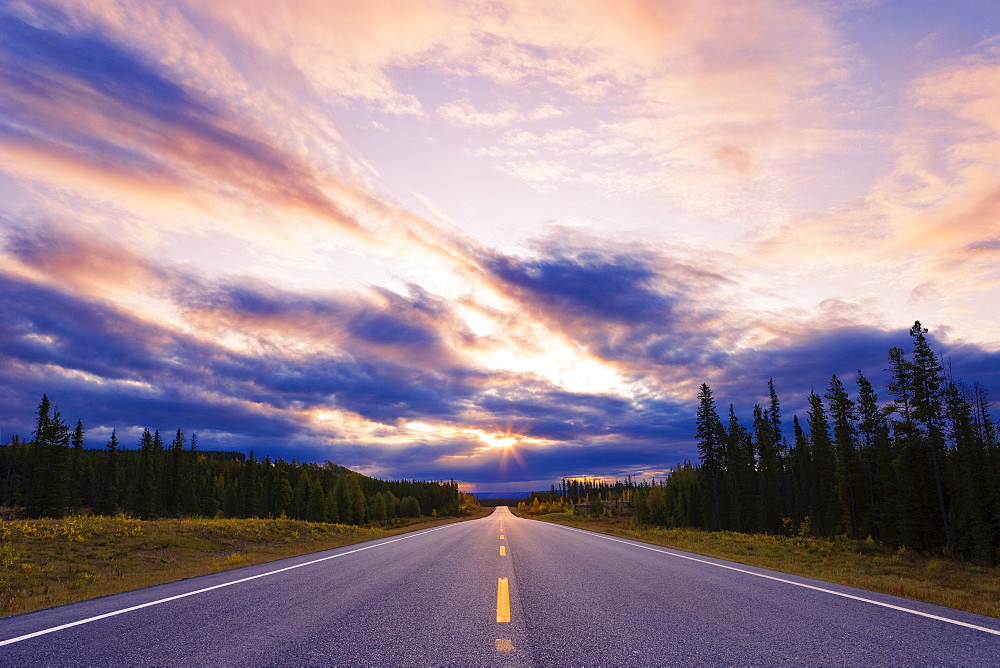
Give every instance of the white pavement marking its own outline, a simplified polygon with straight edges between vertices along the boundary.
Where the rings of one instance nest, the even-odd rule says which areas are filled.
[[[9,639],[0,641],[0,646],[9,645],[43,635],[141,609],[226,587],[333,559],[375,548],[458,525],[460,523],[452,523],[444,526],[409,534],[402,537],[337,554],[267,572],[157,600],[60,625]]]
[[[609,536],[562,525],[552,524],[561,528],[652,551],[683,559],[742,573],[779,582],[875,605],[972,629],[995,635],[1000,636],[1000,631],[941,616],[849,594],[743,569],[685,555],[636,542],[615,538]]]

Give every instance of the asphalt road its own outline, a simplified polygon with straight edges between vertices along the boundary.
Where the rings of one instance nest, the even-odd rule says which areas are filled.
[[[1000,620],[544,523],[519,519],[501,507],[490,517],[7,618],[0,620],[0,665],[50,664],[172,664],[453,665],[922,664],[1000,665]]]

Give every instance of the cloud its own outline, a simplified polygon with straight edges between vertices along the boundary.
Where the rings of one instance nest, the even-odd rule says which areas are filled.
[[[12,111],[12,122],[28,131],[7,130],[7,138],[12,144],[46,156],[50,164],[65,163],[69,170],[98,169],[110,163],[117,172],[133,168],[149,180],[162,181],[213,196],[225,188],[237,188],[253,199],[264,200],[291,211],[304,212],[353,231],[359,228],[358,222],[329,197],[315,171],[298,157],[260,139],[260,128],[238,126],[237,119],[203,101],[143,58],[96,34],[63,32],[35,27],[9,12],[2,17],[5,34],[10,37],[2,44],[2,60],[7,64],[0,85]]]
[[[436,113],[447,122],[466,127],[501,127],[508,126],[515,122],[524,119],[520,113],[512,109],[490,112],[478,110],[470,103],[465,101],[447,103],[437,108]]]
[[[694,454],[692,420],[698,385],[704,380],[746,417],[774,377],[788,419],[836,373],[847,380],[860,368],[880,383],[889,346],[907,346],[906,327],[920,316],[959,376],[997,386],[997,285],[998,50],[990,39],[962,56],[934,60],[930,41],[899,99],[874,95],[858,32],[872,14],[822,3],[752,0],[720,10],[707,2],[416,2],[94,2],[7,4],[0,12],[0,209],[0,383],[17,390],[0,397],[5,432],[26,430],[42,391],[95,430],[181,427],[204,435],[205,445],[335,461],[374,473],[516,485],[575,474],[660,472]],[[489,445],[507,432],[517,441],[517,458]],[[395,196],[419,201],[436,222],[410,212]]]
[[[628,323],[648,322],[653,319],[666,319],[670,312],[670,302],[649,287],[655,274],[638,260],[626,256],[608,257],[604,254],[590,253],[574,258],[548,258],[543,260],[519,262],[509,257],[496,257],[489,267],[497,278],[513,288],[529,295],[525,300],[533,303],[543,312],[555,311],[565,316],[578,317],[582,319]]]

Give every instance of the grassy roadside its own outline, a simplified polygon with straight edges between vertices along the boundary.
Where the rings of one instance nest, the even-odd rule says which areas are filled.
[[[842,537],[831,540],[681,529],[648,528],[635,526],[629,518],[594,519],[565,513],[531,515],[512,509],[518,516],[552,522],[755,566],[927,602],[1000,618],[1000,568],[921,554],[903,549],[892,550],[868,541],[858,541]]]
[[[56,519],[0,521],[0,617],[274,560],[324,550],[487,515],[493,509],[480,509],[468,517],[417,521],[385,528],[352,526],[281,519],[181,519],[143,520],[82,516]]]

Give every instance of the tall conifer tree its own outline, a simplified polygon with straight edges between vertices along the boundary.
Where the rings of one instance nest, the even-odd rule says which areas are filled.
[[[724,452],[723,442],[724,430],[717,412],[710,387],[704,383],[700,386],[698,398],[699,402],[696,425],[697,424],[698,451],[707,480],[710,503],[712,510],[715,529],[722,529],[721,509],[720,480],[724,464],[723,460]]]

